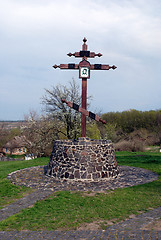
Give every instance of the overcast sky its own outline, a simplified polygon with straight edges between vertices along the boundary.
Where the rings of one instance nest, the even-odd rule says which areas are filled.
[[[102,58],[88,59],[92,63],[103,63],[117,66],[117,70],[101,71],[91,71],[91,77],[88,81],[88,94],[93,96],[93,101],[89,110],[107,112],[134,109],[145,111],[161,109],[161,83],[160,79],[161,73],[161,0],[155,0],[76,0],[0,0],[0,108],[0,120],[16,120],[23,119],[25,114],[32,110],[40,112],[42,107],[41,102],[41,98],[45,93],[45,88],[50,89],[53,85],[62,84],[67,85],[69,81],[73,78],[81,85],[81,81],[77,70],[68,70],[52,69],[53,64],[68,63],[77,63],[82,59],[77,59],[73,57],[69,58],[67,53],[81,50],[84,36],[87,38],[88,50],[103,54]]]

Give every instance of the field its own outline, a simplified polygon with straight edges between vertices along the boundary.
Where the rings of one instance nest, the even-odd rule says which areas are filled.
[[[23,128],[27,126],[27,122],[23,121],[0,121],[0,128],[6,129],[11,130],[9,129],[19,128]]]
[[[156,181],[142,185],[121,189],[113,190],[102,193],[91,194],[90,192],[72,192],[66,191],[56,192],[46,199],[42,201],[38,201],[32,208],[25,209],[19,213],[8,218],[0,223],[0,229],[3,230],[13,229],[22,230],[28,229],[32,230],[36,230],[40,229],[45,230],[68,229],[74,229],[79,228],[82,224],[87,223],[97,222],[101,228],[105,228],[110,222],[114,223],[127,218],[132,214],[136,215],[142,212],[161,206],[161,153],[139,152],[117,152],[116,154],[117,160],[119,165],[126,165],[148,169],[158,173],[159,179]],[[12,185],[6,178],[7,174],[16,170],[32,166],[45,165],[49,162],[49,158],[41,158],[33,160],[27,161],[0,162],[0,189],[1,199],[0,206],[2,207],[29,192],[34,190],[22,187]]]

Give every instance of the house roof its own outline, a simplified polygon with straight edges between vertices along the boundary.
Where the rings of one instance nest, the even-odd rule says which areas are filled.
[[[13,148],[26,147],[27,145],[27,140],[25,136],[18,136],[14,137],[11,141],[7,142],[4,146],[6,148]]]

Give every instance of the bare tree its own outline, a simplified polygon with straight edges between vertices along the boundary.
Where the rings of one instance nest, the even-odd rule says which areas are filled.
[[[70,81],[68,87],[63,85],[53,86],[51,90],[45,89],[46,93],[42,99],[42,104],[44,105],[44,109],[47,115],[43,116],[38,116],[36,112],[32,111],[29,115],[24,118],[27,122],[27,127],[24,132],[25,136],[29,141],[28,149],[30,153],[36,154],[40,156],[50,154],[53,144],[56,139],[75,139],[80,136],[80,132],[81,114],[70,108],[65,104],[62,103],[61,99],[65,99],[80,105],[81,101],[81,97],[79,85],[74,80]]]
[[[66,132],[66,137],[69,139],[77,138],[80,134],[80,129],[81,117],[80,113],[79,113],[74,110],[70,108],[65,104],[62,103],[61,99],[65,99],[68,101],[70,101],[80,105],[81,101],[80,87],[79,86],[73,78],[73,80],[69,82],[69,87],[62,85],[53,86],[51,90],[47,89],[45,89],[46,93],[43,97],[43,99],[42,104],[45,105],[45,111],[50,114],[50,116],[54,119],[56,119],[65,124]]]
[[[37,155],[38,156],[49,155],[51,152],[54,141],[54,140],[58,139],[64,135],[63,128],[63,124],[62,124],[58,121],[54,121],[48,116],[38,116],[36,112],[32,111],[28,116],[24,116],[27,122],[27,127],[24,131],[24,134],[28,140],[28,152],[31,154]]]

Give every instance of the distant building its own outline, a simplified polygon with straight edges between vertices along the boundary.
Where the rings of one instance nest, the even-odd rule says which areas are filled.
[[[2,152],[6,154],[19,155],[21,155],[26,154],[27,150],[27,140],[25,136],[17,136],[15,137],[10,141],[5,144],[2,149]]]

